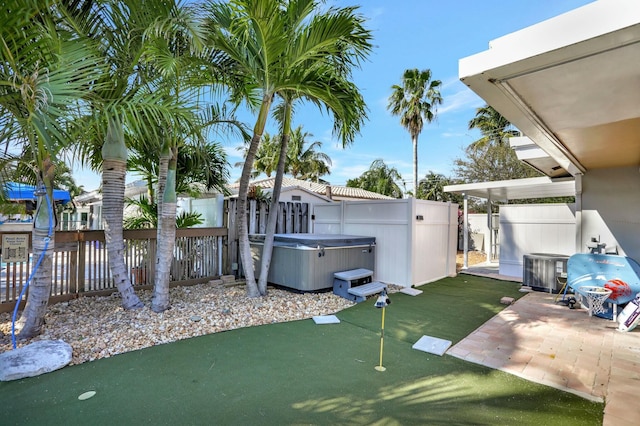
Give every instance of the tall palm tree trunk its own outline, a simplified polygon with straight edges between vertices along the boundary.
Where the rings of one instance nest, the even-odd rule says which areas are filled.
[[[170,161],[171,157],[171,152],[168,147],[164,147],[159,157],[158,175],[157,184],[157,201],[158,217],[160,217],[162,213],[162,208],[164,200],[164,193],[167,179],[167,175]]]
[[[31,338],[41,333],[51,289],[52,277],[52,257],[54,252],[55,242],[54,222],[53,213],[48,210],[53,209],[51,196],[47,202],[44,196],[39,196],[32,234],[33,258],[37,265],[28,288],[28,296],[24,311],[16,324],[20,338]],[[42,261],[38,262],[42,255]]]
[[[166,179],[162,196],[162,206],[159,212],[158,220],[157,249],[154,290],[151,309],[155,312],[162,312],[168,309],[170,305],[169,294],[169,290],[171,266],[173,262],[173,254],[175,245],[176,225],[175,221],[177,205],[177,200],[175,188],[176,182],[177,154],[177,147],[171,150],[172,155],[167,165]]]
[[[265,238],[261,258],[261,268],[258,285],[258,289],[261,295],[266,295],[267,290],[268,278],[272,255],[278,215],[279,197],[280,197],[282,184],[287,158],[287,148],[291,137],[290,128],[291,103],[287,102],[285,107],[283,127],[279,157],[274,185],[272,192],[271,201]]]
[[[248,235],[247,200],[250,179],[256,154],[266,123],[273,95],[265,94],[262,103],[249,148],[247,152],[241,175],[239,188],[236,219],[238,226],[238,234],[240,258],[244,269],[248,297],[258,297],[260,292],[256,283],[255,276],[254,265]]]
[[[124,260],[123,217],[126,168],[126,149],[122,127],[116,120],[110,119],[107,135],[102,151],[103,159],[102,184],[103,198],[103,212],[105,239],[109,267],[115,284],[122,298],[122,305],[124,309],[136,309],[144,306],[136,294],[129,277]]]
[[[247,297],[258,297],[260,293],[256,283],[254,265],[248,235],[247,204],[247,197],[253,161],[261,136],[254,134],[249,147],[241,175],[238,197],[236,217],[236,222],[238,225],[238,236],[239,252],[244,271],[247,289]]]
[[[414,190],[413,197],[417,197],[418,185],[418,135],[412,135],[413,153],[413,186]]]

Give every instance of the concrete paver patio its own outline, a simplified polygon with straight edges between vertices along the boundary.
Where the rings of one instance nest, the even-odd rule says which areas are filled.
[[[637,403],[637,393],[640,388],[640,328],[628,333],[616,331],[616,322],[596,317],[590,317],[585,309],[570,309],[564,305],[555,303],[556,295],[542,292],[533,292],[526,295],[505,309],[450,349],[447,354],[516,375],[520,377],[598,401],[606,401],[603,425],[637,425],[640,418],[640,407]]]

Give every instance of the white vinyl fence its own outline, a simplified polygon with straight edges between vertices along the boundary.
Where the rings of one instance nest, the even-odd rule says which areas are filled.
[[[376,264],[373,279],[391,284],[395,284],[407,287],[420,285],[456,274],[456,250],[458,227],[457,216],[458,204],[411,199],[396,200],[344,201],[334,204],[314,205],[313,232],[317,234],[341,234],[376,237]]]
[[[571,255],[575,253],[576,228],[575,208],[573,204],[527,204],[523,205],[500,205],[500,249],[499,270],[501,275],[523,277],[523,256],[527,254],[538,253]]]

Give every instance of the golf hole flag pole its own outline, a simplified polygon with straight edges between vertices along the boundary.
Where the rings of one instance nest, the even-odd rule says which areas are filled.
[[[375,308],[382,308],[382,318],[381,331],[380,350],[380,354],[379,365],[375,367],[376,370],[381,372],[386,370],[382,363],[383,359],[384,332],[385,309],[391,302],[388,296],[385,287],[382,291],[378,297],[375,303]]]

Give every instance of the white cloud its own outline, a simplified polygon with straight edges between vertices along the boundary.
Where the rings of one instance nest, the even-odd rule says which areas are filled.
[[[468,88],[458,81],[458,85],[450,85],[457,90],[451,94],[443,95],[444,101],[442,106],[438,110],[438,114],[440,115],[467,109],[474,109],[484,105],[484,101]]]
[[[237,147],[224,146],[223,149],[226,153],[229,160],[230,162],[231,160],[232,159],[243,159],[243,154],[242,150],[238,150]]]

